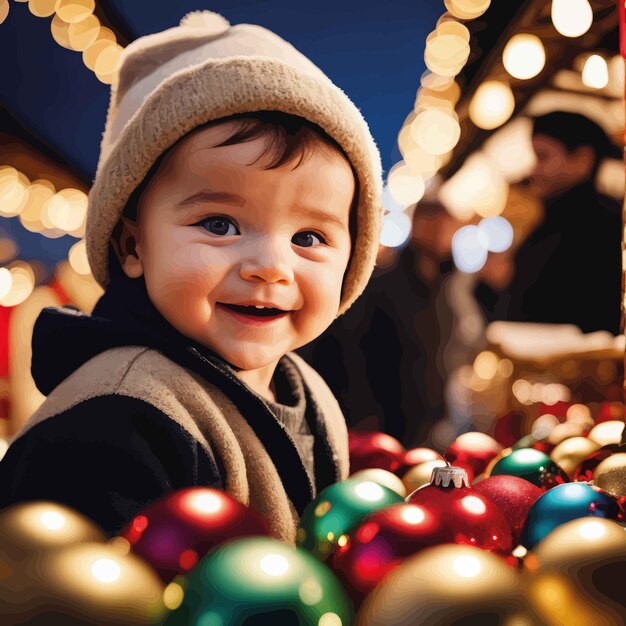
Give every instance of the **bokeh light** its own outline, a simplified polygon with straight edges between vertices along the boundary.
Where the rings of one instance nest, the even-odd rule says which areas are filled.
[[[600,55],[594,54],[587,59],[584,65],[582,73],[582,79],[584,84],[589,87],[597,89],[601,89],[607,86],[609,81],[609,72],[607,63]]]
[[[528,79],[532,78],[541,72],[545,64],[546,59],[544,46],[541,41],[537,36],[529,34],[519,34],[512,37],[506,45],[503,52],[503,63],[508,73],[512,76],[519,79]]]
[[[411,231],[411,219],[406,213],[393,211],[383,216],[380,239],[380,243],[386,247],[398,247],[404,244],[409,238]]]
[[[452,254],[454,263],[459,270],[468,273],[473,273],[479,271],[484,265],[487,259],[488,254],[486,237],[477,226],[469,225],[460,228],[454,235],[452,241]]]
[[[487,249],[491,252],[497,253],[506,251],[511,245],[513,241],[514,230],[510,222],[501,216],[491,216],[483,219],[477,227],[485,234],[487,242]]]
[[[512,91],[509,86],[502,82],[498,81],[486,81],[479,86],[470,102],[469,109],[469,116],[476,126],[483,129],[490,130],[500,126],[509,119],[513,112],[515,107],[515,100]]]
[[[551,11],[552,22],[559,33],[567,37],[579,37],[589,30],[593,21],[593,12],[588,0],[552,0]]]

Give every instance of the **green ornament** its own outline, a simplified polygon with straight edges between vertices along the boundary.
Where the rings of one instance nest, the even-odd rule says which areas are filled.
[[[337,578],[324,564],[303,550],[266,537],[248,537],[227,542],[208,553],[187,576],[175,579],[164,592],[165,599],[179,597],[179,606],[166,616],[162,626],[259,626],[283,624],[297,626],[350,626],[354,616],[353,608]]]
[[[557,485],[569,482],[568,477],[558,465],[546,454],[533,448],[518,448],[499,460],[491,470],[491,475],[510,475],[519,477],[547,490]]]
[[[333,552],[337,544],[344,545],[350,532],[366,516],[375,511],[405,501],[398,493],[373,481],[354,478],[331,485],[322,491],[318,496],[304,511],[296,537],[297,545],[302,547],[323,559]]]

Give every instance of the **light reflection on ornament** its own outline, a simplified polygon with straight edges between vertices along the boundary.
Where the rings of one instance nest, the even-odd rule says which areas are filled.
[[[478,575],[481,570],[481,565],[479,560],[472,556],[459,556],[452,562],[452,566],[455,572],[460,576],[468,578],[472,578]]]
[[[263,572],[271,576],[277,577],[282,576],[289,570],[289,564],[287,560],[284,556],[277,554],[269,554],[262,557],[260,561],[260,566]]]

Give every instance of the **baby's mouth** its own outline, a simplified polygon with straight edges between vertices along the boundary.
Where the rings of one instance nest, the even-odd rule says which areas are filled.
[[[240,305],[221,303],[217,303],[220,305],[238,313],[260,317],[273,317],[284,314],[289,312],[276,308],[258,308],[253,305]]]

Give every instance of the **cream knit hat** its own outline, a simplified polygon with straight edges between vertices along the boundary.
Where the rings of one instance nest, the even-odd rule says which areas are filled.
[[[87,253],[94,278],[106,288],[109,240],[130,196],[162,153],[195,127],[233,114],[270,110],[301,116],[320,127],[342,147],[358,175],[360,191],[357,213],[357,233],[349,269],[345,278],[339,314],[343,313],[362,292],[372,272],[378,248],[380,222],[382,211],[382,173],[379,153],[365,121],[354,104],[324,73],[289,43],[263,27],[246,24],[232,26],[219,14],[199,10],[184,17],[179,26],[135,40],[123,52],[117,85],[113,85],[95,181],[90,192],[86,234]]]

